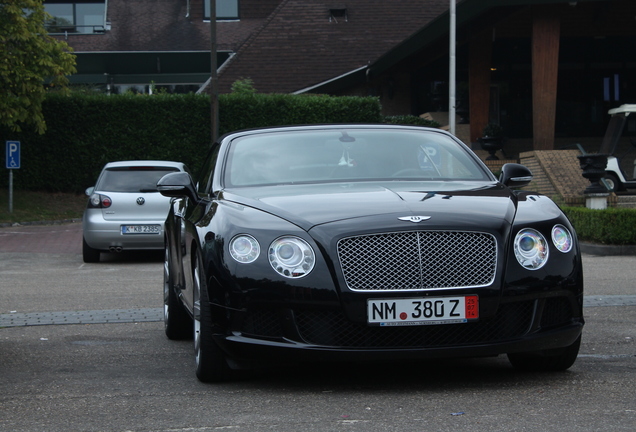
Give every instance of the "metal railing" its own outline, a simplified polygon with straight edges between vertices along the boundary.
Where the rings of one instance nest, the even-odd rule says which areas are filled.
[[[50,25],[46,25],[45,27],[50,35],[64,35],[68,36],[70,34],[100,34],[105,33],[106,30],[104,25],[69,25],[52,24]]]

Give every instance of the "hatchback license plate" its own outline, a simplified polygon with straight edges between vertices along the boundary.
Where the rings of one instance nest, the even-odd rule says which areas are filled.
[[[121,225],[121,233],[125,235],[128,234],[159,234],[161,230],[160,225]]]
[[[390,326],[427,325],[462,323],[479,318],[479,307],[478,296],[472,294],[471,296],[414,298],[402,299],[368,299],[367,304],[368,321],[369,325]]]

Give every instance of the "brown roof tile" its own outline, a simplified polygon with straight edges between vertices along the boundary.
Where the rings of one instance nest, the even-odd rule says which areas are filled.
[[[222,70],[219,76],[219,90],[226,93],[234,80],[242,78],[251,78],[259,92],[292,92],[330,79],[368,64],[449,8],[447,0],[403,0],[397,1],[375,0],[348,0],[344,2],[309,0],[284,0],[260,29],[242,45],[237,54]],[[345,3],[347,10],[347,19],[330,19],[330,6]]]

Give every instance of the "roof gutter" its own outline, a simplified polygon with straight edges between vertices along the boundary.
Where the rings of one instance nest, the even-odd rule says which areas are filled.
[[[324,89],[337,82],[343,79],[345,79],[366,70],[368,66],[366,65],[350,71],[338,76],[306,88],[301,89],[291,93],[293,94],[314,93],[319,93],[321,89],[325,91]]]

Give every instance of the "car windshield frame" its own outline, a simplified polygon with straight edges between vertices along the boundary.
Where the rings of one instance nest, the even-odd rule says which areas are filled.
[[[435,181],[492,182],[495,178],[469,149],[445,134],[433,130],[374,128],[343,128],[288,130],[279,130],[238,136],[232,139],[224,162],[223,181],[225,187],[234,188],[294,184],[308,184],[342,182]]]

